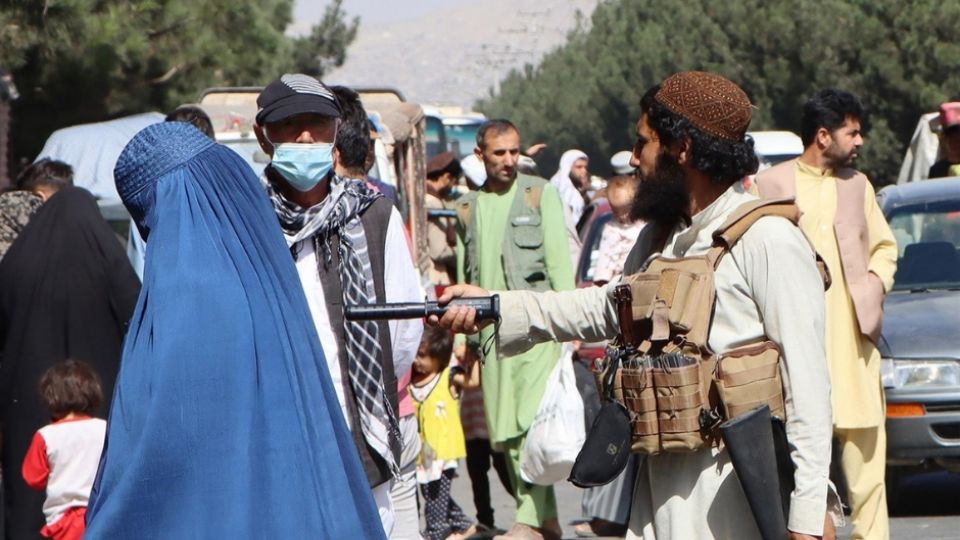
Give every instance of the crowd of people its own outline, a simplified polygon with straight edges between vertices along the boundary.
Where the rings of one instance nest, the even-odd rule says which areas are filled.
[[[562,342],[625,343],[615,290],[657,259],[709,258],[715,304],[703,329],[705,362],[756,343],[773,343],[779,355],[786,433],[795,470],[787,518],[790,539],[831,538],[843,515],[828,477],[833,437],[839,440],[855,538],[888,539],[884,478],[884,410],[877,348],[883,295],[891,288],[898,250],[866,177],[852,168],[862,145],[866,114],[855,95],[832,89],[814,94],[803,109],[803,155],[761,172],[749,136],[751,102],[736,84],[716,74],[682,71],[642,95],[634,149],[611,157],[612,177],[601,181],[589,174],[590,157],[575,148],[564,152],[550,180],[540,175],[539,144],[523,149],[520,128],[507,119],[487,120],[477,132],[475,153],[462,161],[448,151],[429,160],[424,181],[429,269],[416,266],[394,187],[369,176],[377,132],[355,91],[300,74],[284,74],[261,91],[253,132],[270,163],[259,178],[238,155],[214,141],[214,129],[200,108],[186,105],[133,137],[117,161],[114,178],[142,256],[137,271],[89,193],[73,185],[71,166],[44,158],[26,168],[0,200],[0,369],[4,527],[7,539],[242,538],[324,538],[459,539],[481,533],[504,539],[560,539],[562,530],[553,486],[532,482],[523,474],[526,446],[554,369],[571,359]],[[585,491],[578,535],[626,535],[630,538],[755,538],[759,533],[725,448],[709,441],[700,448],[635,455],[611,483]],[[454,307],[429,320],[356,320],[346,317],[345,306],[484,296],[499,293],[502,317],[495,325],[480,322],[471,308]],[[575,289],[586,210],[604,198],[613,215],[602,231],[590,285]],[[495,522],[488,474],[491,467],[516,504],[513,524]],[[784,198],[796,202],[797,214],[760,214],[735,236],[722,236],[738,221]],[[592,376],[580,386],[588,429],[600,401]],[[470,481],[475,513],[453,497],[452,483]],[[656,343],[661,314],[651,306],[648,343]],[[733,238],[718,252],[718,238]]]

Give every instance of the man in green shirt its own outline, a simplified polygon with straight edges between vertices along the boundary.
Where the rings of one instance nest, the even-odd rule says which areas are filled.
[[[516,127],[507,120],[490,120],[478,129],[475,153],[485,167],[487,180],[480,190],[462,197],[457,204],[458,220],[457,265],[459,282],[477,285],[489,290],[572,290],[575,286],[561,200],[555,188],[542,179],[517,173],[517,162],[520,155],[520,135]],[[536,346],[526,353],[509,357],[498,355],[494,347],[487,348],[481,379],[491,442],[504,448],[517,507],[516,523],[502,538],[545,539],[561,538],[553,488],[526,483],[520,478],[519,469],[521,447],[543,397],[546,382],[560,355],[560,344],[551,342]],[[491,326],[483,331],[478,342],[493,345]]]

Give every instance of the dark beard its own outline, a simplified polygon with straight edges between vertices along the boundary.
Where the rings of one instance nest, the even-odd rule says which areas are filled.
[[[838,147],[835,143],[824,153],[828,166],[835,171],[836,169],[853,167],[859,153],[859,149],[857,149],[847,153],[840,152]]]
[[[636,172],[639,182],[632,204],[630,214],[632,219],[657,224],[660,228],[669,231],[682,222],[689,224],[690,197],[687,187],[685,174],[676,159],[668,153],[663,153],[658,156],[655,169],[650,175],[643,175],[638,168]]]

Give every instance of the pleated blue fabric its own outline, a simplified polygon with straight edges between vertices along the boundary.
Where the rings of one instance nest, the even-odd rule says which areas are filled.
[[[385,538],[377,509],[342,414],[301,285],[275,216],[252,170],[230,149],[212,142],[188,124],[170,122],[153,125],[140,132],[123,151],[115,170],[118,191],[147,241],[144,283],[127,335],[108,422],[107,441],[87,515],[86,539],[308,539]]]

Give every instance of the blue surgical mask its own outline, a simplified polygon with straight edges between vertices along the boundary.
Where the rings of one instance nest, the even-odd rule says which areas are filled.
[[[274,153],[272,157],[271,164],[293,188],[301,192],[308,192],[327,176],[333,165],[333,155],[334,143],[281,143],[274,145]]]

